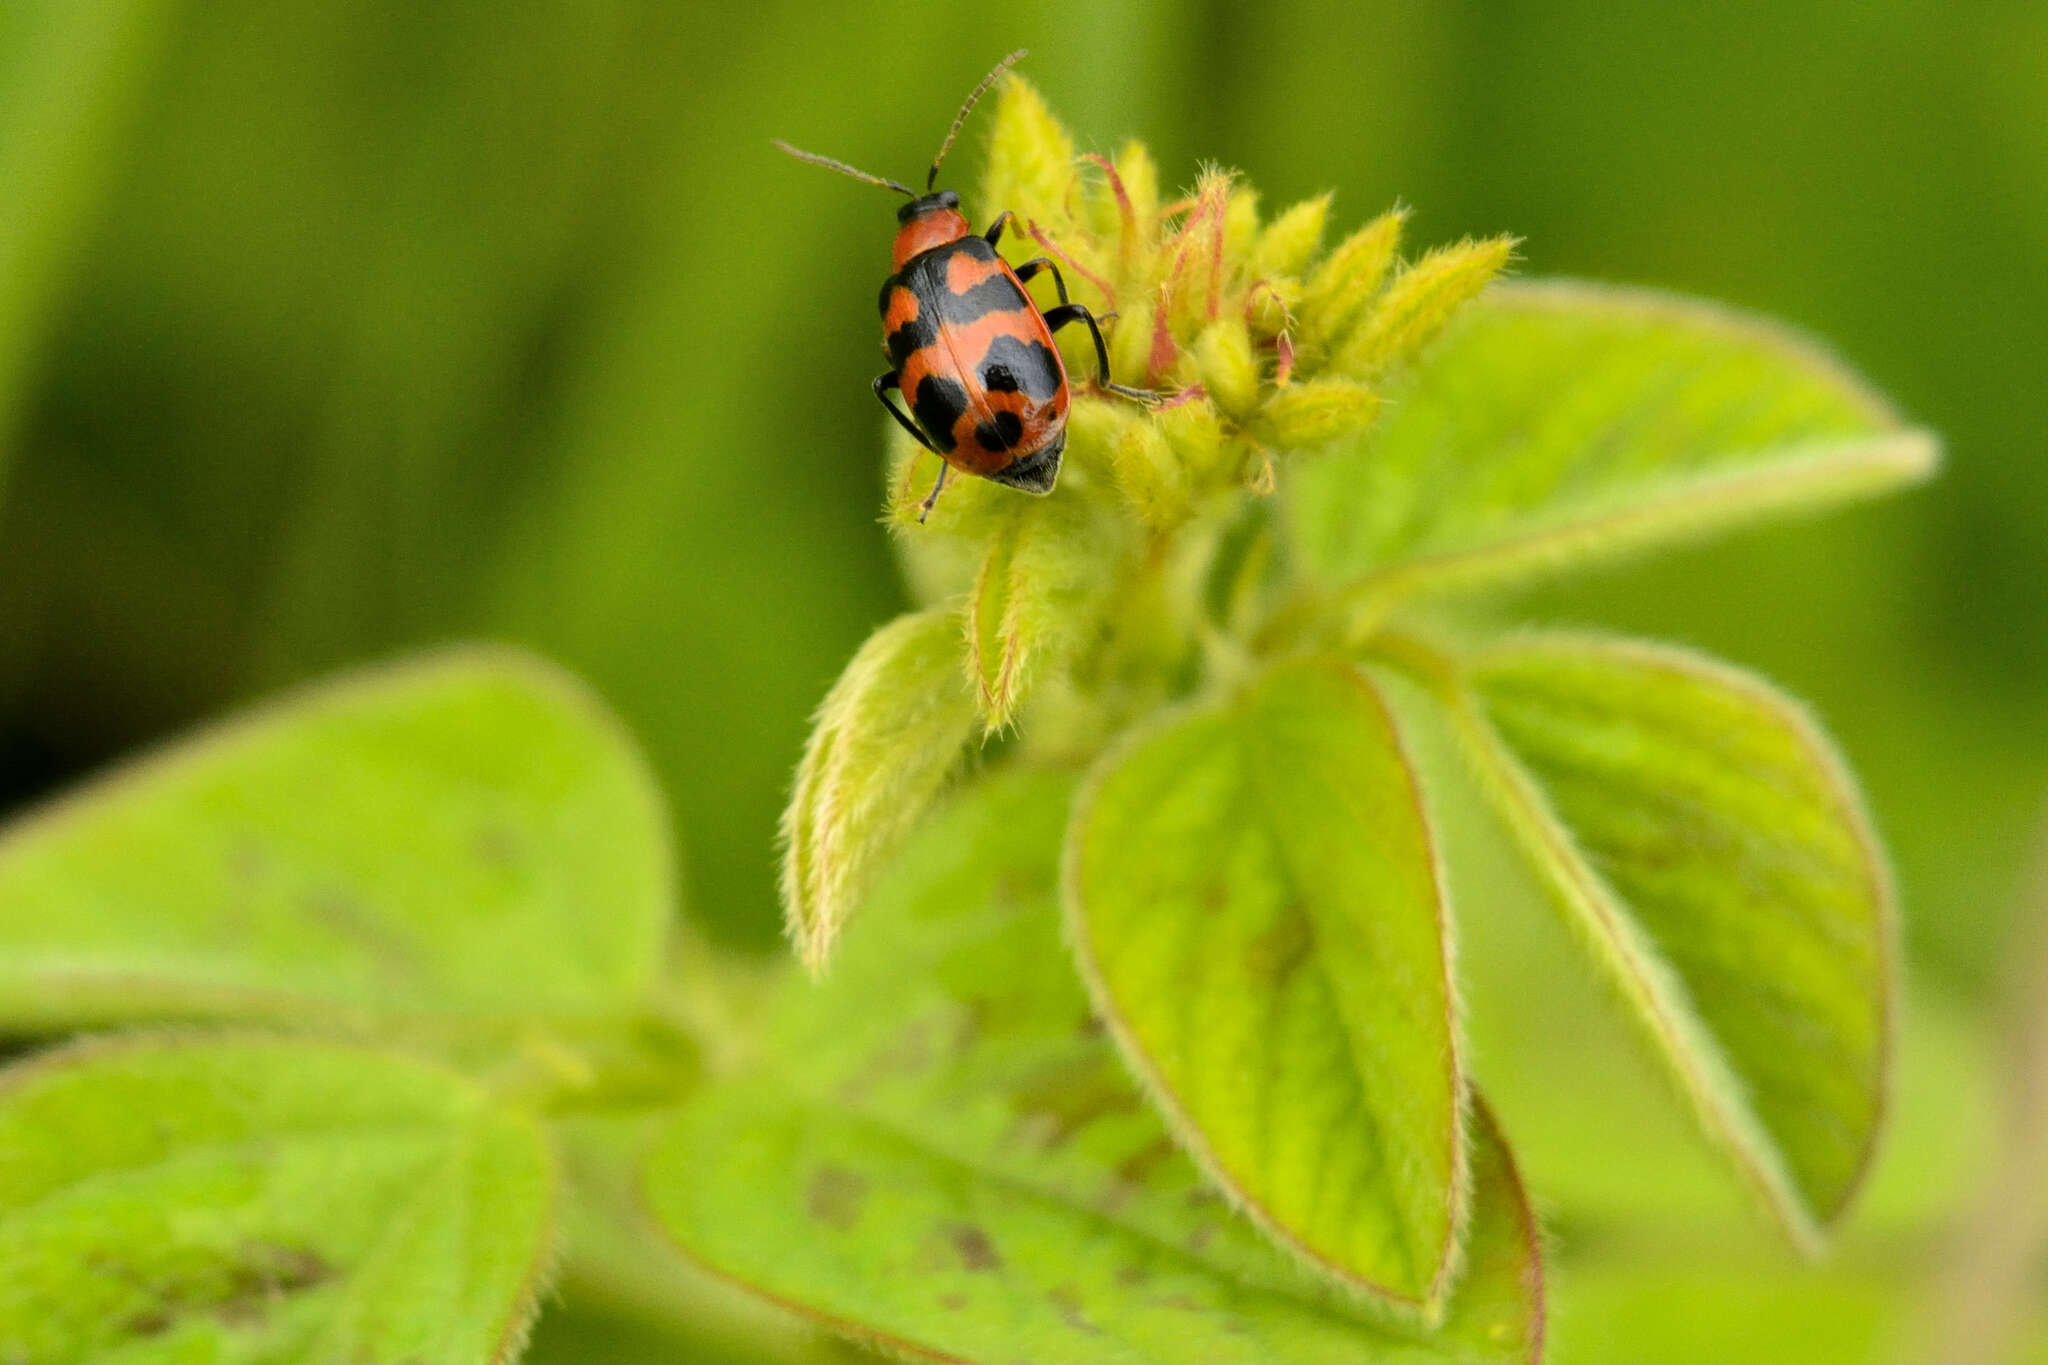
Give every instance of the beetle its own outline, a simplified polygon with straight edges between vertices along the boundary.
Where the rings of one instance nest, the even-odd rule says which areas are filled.
[[[940,165],[978,99],[1026,50],[1005,56],[966,98],[931,164],[924,193],[776,139],[775,146],[790,155],[902,194],[911,201],[898,210],[891,274],[882,285],[879,304],[891,369],[873,380],[873,392],[898,424],[942,461],[937,481],[919,508],[923,523],[953,468],[1041,497],[1052,492],[1061,467],[1070,403],[1068,374],[1052,334],[1073,322],[1083,323],[1093,339],[1101,388],[1145,402],[1156,395],[1112,383],[1101,323],[1086,306],[1071,301],[1058,265],[1042,256],[1014,268],[995,250],[1013,214],[1004,210],[984,233],[975,234],[955,192],[935,189]],[[1060,303],[1049,311],[1038,308],[1024,284],[1042,272],[1051,274]],[[893,390],[909,402],[909,412],[888,397]]]

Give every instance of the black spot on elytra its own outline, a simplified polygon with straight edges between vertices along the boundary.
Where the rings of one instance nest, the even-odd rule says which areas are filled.
[[[990,420],[977,424],[974,432],[976,441],[985,449],[992,451],[1007,451],[1019,444],[1023,438],[1023,423],[1015,413],[1006,410],[995,412]]]
[[[937,329],[921,314],[887,334],[886,345],[893,364],[900,368],[913,353],[937,341]]]
[[[1033,306],[1020,287],[1006,274],[999,271],[956,293],[948,280],[952,258],[963,255],[979,262],[994,264],[999,257],[982,237],[970,236],[927,252],[905,266],[895,282],[917,294],[922,313],[951,326],[965,326],[988,314],[1028,310]]]
[[[960,292],[948,292],[943,301],[942,312],[947,321],[956,325],[966,325],[990,314],[1026,311],[1030,301],[1007,275],[997,274],[979,282]]]
[[[1062,375],[1056,355],[1042,342],[1005,335],[994,338],[987,347],[982,358],[980,373],[984,386],[992,391],[1021,391],[1038,402],[1049,401],[1057,394],[1062,381]]]
[[[956,381],[941,375],[926,375],[919,383],[913,399],[913,412],[918,422],[939,449],[949,451],[955,448],[954,425],[967,409],[968,397],[965,388]]]

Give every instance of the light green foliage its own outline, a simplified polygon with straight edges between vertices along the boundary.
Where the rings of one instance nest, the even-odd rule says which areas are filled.
[[[1699,1110],[1703,1121],[1796,1236],[1811,1242],[1811,1226],[1838,1216],[1870,1158],[1887,1084],[1893,924],[1887,876],[1858,797],[1827,741],[1797,709],[1756,680],[1677,650],[1579,637],[1535,635],[1487,651],[1472,664],[1473,708],[1462,712],[1467,740],[1513,828]]]
[[[1208,324],[1196,339],[1193,353],[1194,375],[1221,412],[1241,422],[1256,411],[1260,402],[1261,366],[1254,353],[1250,330],[1242,317],[1222,317]]]
[[[1313,450],[1342,439],[1359,436],[1379,415],[1381,396],[1365,384],[1339,378],[1318,378],[1289,386],[1267,405],[1256,430],[1260,439],[1282,449]]]
[[[1341,372],[1368,377],[1414,355],[1446,325],[1455,312],[1473,299],[1508,265],[1515,244],[1512,238],[1500,237],[1433,249],[1398,275],[1338,351],[1332,366]]]
[[[955,475],[927,517],[921,505],[937,462],[900,432],[892,435],[887,515],[919,599],[935,609],[966,599],[961,661],[989,733],[1021,723],[1029,697],[1046,677],[1148,678],[1136,694],[1153,700],[1157,678],[1186,668],[1188,641],[1174,596],[1202,575],[1199,561],[1216,522],[1239,498],[1272,494],[1282,464],[1367,431],[1381,412],[1376,376],[1408,357],[1506,261],[1506,239],[1455,247],[1400,268],[1403,210],[1390,211],[1322,255],[1328,196],[1262,220],[1257,193],[1232,174],[1206,170],[1186,198],[1164,199],[1150,155],[1133,143],[1115,158],[1081,157],[1031,85],[1010,75],[995,92],[982,202],[1015,214],[1001,247],[1014,263],[1049,254],[1061,262],[1075,299],[1119,316],[1109,339],[1115,379],[1156,386],[1163,401],[1150,408],[1092,389],[1096,358],[1080,327],[1060,336],[1074,392],[1063,471],[1055,496],[1035,507],[999,484]],[[808,962],[821,963],[848,889],[819,890],[843,870],[835,856],[814,860],[801,840],[815,792],[810,776],[836,722],[821,719],[783,824],[793,852],[783,878],[785,913]],[[848,816],[844,848],[869,847],[859,812]],[[867,804],[890,819],[918,803]]]
[[[716,1361],[720,1365],[829,1365],[858,1358],[847,1344],[683,1256],[648,1216],[640,1195],[640,1167],[655,1138],[674,1120],[672,1103],[642,1108],[619,1108],[559,1115],[548,1126],[562,1171],[558,1294],[569,1302],[603,1310],[606,1319],[637,1323],[666,1350],[661,1360]],[[557,1314],[542,1317],[533,1359],[539,1359]],[[583,1359],[568,1352],[573,1330],[557,1343],[566,1359]]]
[[[596,1015],[632,1009],[654,985],[674,880],[660,798],[635,751],[593,700],[565,675],[508,651],[456,651],[296,695],[125,769],[15,824],[0,840],[0,1021],[40,1029],[163,1016],[353,1017],[365,1014]]]
[[[1541,1330],[1533,1225],[1504,1149],[1481,1114],[1474,1128],[1475,1205],[1465,1276],[1435,1337],[1389,1323],[1267,1242],[1222,1199],[1178,1150],[1103,1036],[1060,941],[1055,859],[1073,783],[1059,774],[1022,774],[986,780],[918,835],[849,932],[829,982],[790,990],[751,1076],[697,1099],[651,1156],[646,1185],[652,1208],[684,1248],[716,1270],[853,1334],[922,1359],[1097,1362],[1151,1357],[1211,1361],[1533,1360]]]
[[[1348,332],[1380,288],[1396,261],[1409,212],[1396,208],[1371,221],[1340,244],[1306,278],[1299,306],[1304,344],[1327,352]]]
[[[1881,1117],[1891,981],[1883,863],[1838,765],[1810,726],[1761,684],[1647,647],[1574,642],[1438,647],[1402,614],[1410,600],[1452,588],[1510,588],[1563,565],[1879,491],[1928,472],[1935,447],[1829,359],[1772,328],[1695,304],[1579,285],[1487,287],[1511,261],[1515,239],[1495,235],[1402,258],[1405,209],[1383,213],[1324,253],[1327,198],[1263,219],[1254,190],[1214,167],[1174,200],[1142,148],[1082,159],[1032,90],[1011,78],[998,93],[985,208],[1015,210],[1012,259],[1054,254],[1079,299],[1119,315],[1109,348],[1119,378],[1160,390],[1147,407],[1110,400],[1077,381],[1061,486],[1041,504],[980,480],[957,481],[923,525],[914,516],[930,460],[895,440],[889,516],[926,611],[886,631],[920,631],[965,599],[964,662],[987,728],[1015,726],[1027,761],[1097,768],[1067,832],[1064,915],[1090,999],[1186,1159],[1321,1284],[1420,1328],[1440,1312],[1476,1242],[1465,1226],[1484,1135],[1467,1130],[1450,913],[1429,813],[1452,778],[1412,759],[1380,688],[1409,690],[1432,734],[1448,718],[1683,1088],[1697,1117],[1800,1246],[1814,1247],[1860,1183]],[[808,1083],[729,1091],[691,1111],[657,1176],[657,1198],[684,1243],[741,1278],[875,1338],[942,1351],[919,1312],[920,1272],[956,1274],[963,1315],[985,1304],[984,1267],[930,1227],[977,1224],[982,1197],[932,1189],[946,1160],[985,1172],[1003,1122],[962,1147],[937,1136],[988,1101],[958,1087],[935,1105],[928,1075],[949,1036],[984,1084],[980,1003],[963,1022],[874,1041],[864,1067],[839,1058],[846,1018],[780,1049],[826,1067]],[[781,1208],[803,1206],[790,1164],[838,1169],[890,1210],[884,1262],[830,1240],[738,1245],[746,1191],[779,1181]],[[1061,1263],[998,1253],[1018,1297],[1095,1305],[1094,1285],[1045,1282]],[[712,1146],[774,1150],[729,1179],[680,1175],[683,1153]],[[891,806],[887,822],[848,821],[860,860],[908,827]],[[808,877],[838,876],[855,864],[809,849]],[[807,759],[791,819],[815,805]],[[815,967],[831,929],[798,937]],[[883,746],[872,781],[906,771]],[[1081,347],[1064,342],[1071,374],[1090,372]],[[888,1069],[911,1072],[899,1107]],[[849,731],[828,718],[816,744]]]
[[[783,890],[789,935],[807,965],[820,969],[838,932],[884,858],[938,794],[961,754],[975,722],[975,701],[959,671],[960,628],[952,612],[936,609],[899,619],[869,639],[827,696],[799,770],[784,824]]]
[[[1278,667],[1233,704],[1174,719],[1105,759],[1069,833],[1066,898],[1072,936],[1099,1010],[1166,1111],[1184,1126],[1183,1142],[1261,1225],[1342,1283],[1432,1311],[1451,1280],[1464,1213],[1466,1169],[1448,958],[1448,920],[1418,786],[1383,702],[1353,667],[1318,663]]]
[[[1304,467],[1290,503],[1302,552],[1319,575],[1347,585],[1369,622],[1399,599],[1424,592],[1512,585],[1548,569],[1685,539],[1785,511],[1823,507],[1923,478],[1935,464],[1935,443],[1924,433],[1905,430],[1885,403],[1818,349],[1770,325],[1694,302],[1587,285],[1545,284],[1505,287],[1475,306],[1397,395],[1387,424],[1350,452]]]
[[[1295,204],[1278,214],[1261,234],[1253,250],[1250,268],[1255,278],[1270,279],[1297,276],[1320,253],[1333,197],[1326,193]]]
[[[536,1307],[550,1242],[553,1170],[536,1128],[455,1077],[394,1056],[321,1042],[191,1036],[90,1043],[18,1064],[0,1078],[0,1359],[57,1364],[92,1361],[306,1362],[311,1365],[410,1360],[481,1364],[512,1359]]]
[[[1082,328],[1059,338],[1073,381],[1065,467],[1045,500],[961,475],[921,522],[934,462],[895,432],[886,514],[921,607],[873,634],[821,705],[783,820],[786,927],[814,982],[724,959],[665,927],[674,901],[662,799],[609,720],[572,685],[508,654],[466,651],[297,697],[131,769],[0,834],[0,1024],[32,1031],[154,1018],[261,1017],[301,1039],[182,1036],[94,1043],[27,1061],[0,1080],[0,1355],[0,1359],[500,1360],[518,1344],[548,1255],[558,1161],[569,1292],[643,1319],[638,1335],[582,1323],[558,1350],[621,1351],[674,1328],[698,1348],[799,1362],[849,1358],[838,1337],[950,1361],[1531,1361],[1543,1347],[1542,1252],[1506,1139],[1466,1073],[1450,899],[1491,929],[1535,870],[1581,934],[1553,962],[1498,952],[1475,997],[1517,996],[1473,1054],[1538,1153],[1599,1151],[1614,1169],[1563,1190],[1610,1216],[1648,1149],[1712,1137],[1802,1247],[1839,1219],[1869,1166],[1889,1084],[1893,967],[1886,868],[1846,772],[1812,724],[1763,684],[1685,653],[1601,639],[1532,635],[1443,643],[1409,608],[1447,589],[1510,589],[1554,568],[1886,489],[1930,470],[1935,447],[1812,347],[1700,305],[1574,285],[1489,287],[1514,245],[1494,236],[1403,257],[1403,208],[1340,236],[1326,196],[1269,215],[1243,176],[1209,166],[1178,194],[1141,145],[1085,157],[1026,83],[994,92],[981,221],[1014,211],[1005,253],[1059,260],[1075,298],[1109,315],[1113,377],[1151,395],[1105,393]],[[712,482],[758,478],[737,462],[668,473],[637,410],[595,385],[581,444],[629,457],[526,512],[564,541],[485,593],[521,621],[591,595],[664,617],[627,546]],[[316,473],[273,610],[279,664],[350,636],[345,611],[281,611],[320,598],[368,608],[445,552],[424,522],[375,547]],[[372,346],[349,367],[315,452],[323,472],[466,425],[483,392],[461,378],[509,343],[485,313],[412,308],[407,233],[390,234],[369,289],[457,339],[412,379],[436,397],[396,443],[361,439],[390,357]],[[1607,1136],[1572,1147],[1538,1096],[1611,1075],[1620,1042],[1567,1029],[1502,1047],[1499,1021],[1565,1018],[1590,956],[1690,1102],[1643,1117],[1636,1088],[1583,1099]],[[499,182],[452,121],[413,165],[417,184]],[[685,632],[715,696],[759,636],[738,616]],[[991,769],[919,830],[979,738]],[[477,1071],[475,1081],[358,1044],[366,1032]],[[653,710],[656,748],[694,703],[681,679]],[[537,263],[567,242],[568,216],[524,238]],[[766,503],[754,555],[798,533]],[[78,129],[119,92],[81,84]],[[0,229],[0,330],[16,306]],[[632,45],[598,16],[592,51]],[[693,447],[727,420],[690,410]],[[579,648],[638,654],[632,631]],[[632,308],[623,332],[666,333]]]
[[[1114,586],[1097,575],[1099,543],[1118,534],[1120,529],[1085,502],[1009,499],[966,606],[968,656],[985,732],[994,733],[1009,726],[1035,674],[1063,671],[1101,617],[1105,599]]]

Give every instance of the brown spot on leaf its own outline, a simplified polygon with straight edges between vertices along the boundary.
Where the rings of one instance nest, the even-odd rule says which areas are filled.
[[[169,1329],[173,1320],[169,1313],[160,1307],[153,1307],[135,1315],[123,1324],[123,1330],[129,1335],[146,1339],[160,1335]]]
[[[1114,1058],[1099,1049],[1045,1068],[1024,1080],[1011,1094],[1010,1104],[1018,1119],[1017,1134],[1034,1145],[1049,1148],[1059,1147],[1093,1120],[1112,1114],[1137,1110],[1140,1104],[1137,1094]]]
[[[328,887],[314,890],[301,897],[300,906],[307,915],[325,925],[336,935],[360,947],[389,978],[411,980],[421,976],[415,945],[349,891]]]
[[[916,1076],[929,1068],[935,1057],[934,1032],[942,1023],[930,1017],[919,1017],[912,1020],[865,1058],[859,1067],[836,1088],[836,1094],[849,1105],[858,1106],[866,1101],[874,1087],[892,1079]]]
[[[939,1302],[942,1307],[950,1311],[958,1311],[965,1308],[968,1301],[965,1295],[958,1293],[947,1293],[940,1297]]]
[[[1124,1160],[1117,1168],[1116,1173],[1120,1180],[1131,1184],[1142,1185],[1150,1173],[1162,1162],[1170,1158],[1176,1150],[1171,1138],[1163,1134],[1156,1137]]]
[[[476,859],[484,865],[495,870],[510,870],[522,864],[523,841],[518,831],[506,824],[491,824],[477,831],[472,838],[472,852]]]
[[[1097,1200],[1097,1207],[1108,1214],[1121,1208],[1145,1188],[1151,1173],[1159,1164],[1172,1156],[1176,1150],[1170,1138],[1162,1134],[1157,1136],[1119,1163],[1110,1182]]]
[[[963,1001],[953,1022],[953,1031],[949,1046],[950,1053],[957,1057],[970,1051],[986,1034],[992,1010],[991,1003],[982,997]]]
[[[1206,1249],[1216,1234],[1216,1228],[1214,1224],[1205,1223],[1198,1226],[1191,1231],[1186,1240],[1188,1250],[1192,1253],[1199,1254]]]
[[[1064,1283],[1048,1292],[1048,1298],[1060,1312],[1062,1319],[1072,1328],[1090,1334],[1100,1334],[1101,1329],[1088,1318],[1083,1310],[1083,1301],[1078,1287],[1070,1283]]]
[[[1276,983],[1285,980],[1298,970],[1307,959],[1313,947],[1313,937],[1307,917],[1296,908],[1289,907],[1267,932],[1252,940],[1245,950],[1247,972],[1263,982]]]
[[[1130,1288],[1144,1284],[1152,1277],[1152,1271],[1142,1264],[1130,1264],[1116,1268],[1114,1279],[1119,1286]]]
[[[239,1248],[237,1260],[160,1282],[148,1290],[155,1302],[130,1317],[122,1326],[132,1337],[151,1338],[170,1330],[180,1316],[207,1315],[225,1327],[238,1329],[261,1326],[273,1308],[289,1295],[313,1290],[333,1278],[334,1270],[312,1249],[252,1241]]]
[[[872,1065],[875,1071],[884,1075],[914,1076],[929,1068],[934,1058],[934,1022],[929,1018],[921,1017],[911,1021],[873,1058]]]
[[[806,1211],[811,1218],[840,1231],[850,1230],[858,1223],[867,1188],[867,1181],[856,1173],[841,1167],[826,1165],[818,1168],[813,1174],[806,1190]]]
[[[298,1292],[318,1286],[333,1277],[334,1271],[318,1254],[307,1248],[281,1246],[257,1243],[250,1248],[266,1255],[272,1284],[282,1292]]]
[[[250,885],[264,881],[271,873],[273,861],[267,846],[255,839],[246,837],[238,840],[228,852],[228,865],[230,878],[239,884]]]
[[[957,1224],[948,1229],[948,1237],[964,1268],[972,1272],[992,1272],[1001,1269],[1002,1259],[984,1231],[978,1227],[970,1224]]]

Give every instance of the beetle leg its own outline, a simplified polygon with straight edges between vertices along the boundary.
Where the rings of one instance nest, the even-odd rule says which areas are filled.
[[[939,476],[930,493],[920,505],[919,524],[924,522],[940,493],[950,467],[926,434],[907,417],[898,406],[887,398],[887,391],[894,389],[901,393],[901,377],[899,371],[891,371],[876,378],[872,386],[878,399],[896,421],[926,449],[939,457],[941,462]]]
[[[1043,316],[1049,331],[1055,331],[1073,321],[1082,321],[1087,325],[1097,353],[1099,366],[1098,383],[1102,389],[1140,402],[1151,403],[1160,401],[1165,395],[1154,391],[1126,386],[1111,382],[1106,345],[1097,319],[1085,305],[1068,303],[1046,311]]]
[[[1015,273],[1020,281],[1028,281],[1042,270],[1049,271],[1054,279],[1061,306],[1069,306],[1070,302],[1066,285],[1057,264],[1047,257],[1040,257],[1024,263],[1015,268]]]
[[[994,221],[983,235],[986,242],[992,247],[997,245],[1005,228],[1014,215],[1011,211],[1005,210]]]
[[[936,455],[941,454],[927,436],[896,404],[891,402],[886,395],[888,390],[894,389],[900,392],[900,371],[891,371],[875,378],[873,388],[878,399],[896,421],[925,448]]]
[[[920,505],[919,523],[923,524],[939,496],[945,482],[950,466],[942,460],[938,477],[930,492]]]

